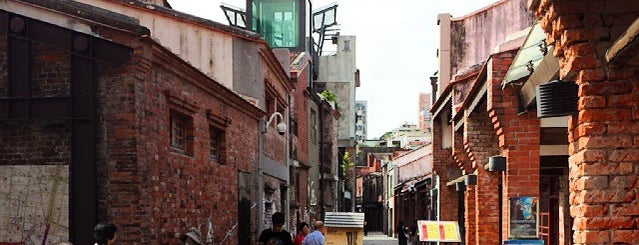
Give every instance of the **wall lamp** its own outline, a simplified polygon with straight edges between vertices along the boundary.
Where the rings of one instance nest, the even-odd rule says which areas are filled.
[[[465,191],[466,188],[465,183],[464,181],[458,181],[460,182],[456,182],[455,185],[456,191],[461,192]]]
[[[283,135],[285,134],[287,130],[287,126],[284,122],[284,118],[281,113],[277,112],[274,112],[270,117],[268,121],[263,125],[262,129],[262,133],[266,133],[268,128],[271,123],[277,117],[279,117],[281,121],[281,122],[276,125],[276,127],[278,134]]]
[[[505,171],[506,169],[506,157],[500,156],[491,156],[493,157],[489,157],[489,159],[488,163],[485,167],[485,169],[491,172],[496,172]]]
[[[464,181],[465,185],[477,185],[477,175],[473,174],[468,174],[470,175],[465,175]]]

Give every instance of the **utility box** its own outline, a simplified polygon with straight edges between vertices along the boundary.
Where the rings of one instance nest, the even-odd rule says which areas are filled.
[[[324,224],[326,228],[325,241],[326,245],[363,245],[364,227],[364,213],[348,212],[326,212],[325,217]]]

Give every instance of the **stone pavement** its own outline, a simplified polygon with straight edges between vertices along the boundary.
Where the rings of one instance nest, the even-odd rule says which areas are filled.
[[[396,245],[397,243],[397,239],[393,237],[390,237],[386,235],[381,232],[369,232],[367,236],[364,236],[363,241],[364,245]]]

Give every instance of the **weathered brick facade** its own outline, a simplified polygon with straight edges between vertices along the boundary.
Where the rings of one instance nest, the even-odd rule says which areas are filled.
[[[487,90],[488,94],[487,109],[493,125],[501,155],[507,158],[507,169],[504,173],[502,203],[508,204],[509,198],[522,196],[539,197],[539,155],[539,119],[534,111],[529,111],[523,114],[519,114],[518,107],[519,100],[514,91],[517,87],[502,87],[502,81],[516,53],[511,51],[492,55],[487,66],[488,72]],[[508,239],[508,219],[502,219],[502,239]],[[507,218],[509,213],[508,205],[502,205],[502,212]]]
[[[292,139],[290,143],[291,149],[291,157],[296,163],[291,168],[291,183],[295,183],[290,187],[293,188],[291,194],[290,232],[297,233],[296,224],[300,222],[310,222],[309,207],[310,206],[308,188],[310,180],[308,171],[311,165],[309,158],[309,117],[308,103],[316,103],[311,98],[307,88],[310,65],[309,64],[309,56],[305,54],[299,54],[292,63],[291,68],[291,76],[294,82],[293,84],[294,88],[292,94],[290,131],[292,135]]]
[[[0,173],[11,173],[17,167],[28,167],[34,171],[49,166],[72,166],[76,164],[95,164],[97,171],[97,219],[113,221],[118,227],[118,241],[122,243],[162,244],[177,244],[179,235],[189,227],[198,227],[204,235],[204,239],[217,243],[238,244],[239,230],[254,231],[257,211],[251,207],[256,201],[256,180],[255,169],[258,159],[259,118],[263,117],[263,111],[199,71],[148,37],[95,24],[102,36],[133,49],[132,58],[121,66],[113,66],[96,63],[95,90],[96,163],[75,163],[69,158],[74,149],[71,143],[76,135],[69,130],[70,119],[44,119],[12,120],[4,106],[1,110],[4,120],[0,120]],[[87,91],[72,89],[71,56],[63,49],[42,46],[38,41],[30,44],[30,94],[19,96],[35,98],[64,97],[74,93],[92,93]],[[47,243],[70,239],[77,230],[69,230],[68,205],[73,206],[75,201],[69,198],[69,189],[60,189],[58,205],[49,207],[49,200],[38,204],[42,208],[51,208],[61,215],[55,222]],[[11,84],[7,78],[13,75],[8,68],[11,58],[6,55],[10,47],[5,34],[0,39],[0,96],[7,97]],[[172,143],[173,117],[178,116],[184,120],[184,149],[178,149]],[[8,207],[16,203],[1,202],[9,217],[43,222],[46,217],[32,217],[28,210],[13,210]],[[270,143],[276,149],[264,151],[275,158],[284,158],[284,143]],[[218,158],[211,160],[212,130],[218,130],[223,133],[215,138],[220,144],[216,150]],[[60,171],[63,183],[79,186],[83,183],[70,183],[68,175],[83,175],[66,169]],[[19,229],[32,229],[31,234],[42,237],[42,226],[19,227]],[[240,201],[248,202],[244,216],[240,214]],[[46,176],[22,176],[25,182]],[[9,200],[28,201],[10,193]],[[239,218],[248,216],[249,223],[240,223]],[[11,236],[7,242],[22,241]],[[2,234],[12,233],[0,227]],[[273,74],[272,70],[266,69],[265,74]],[[70,35],[75,31],[66,29]],[[57,228],[58,224],[67,228]],[[275,133],[274,138],[281,137]]]
[[[495,188],[501,184],[499,181],[501,177],[501,173],[491,173],[484,169],[489,157],[499,153],[494,132],[487,112],[483,110],[487,105],[483,103],[477,106],[478,110],[465,119],[464,127],[465,135],[465,146],[470,159],[477,176],[477,185],[473,187],[475,194],[475,200],[471,200],[476,204],[475,211],[477,226],[475,231],[477,239],[477,244],[489,244],[498,240],[500,220],[499,213],[499,188]]]
[[[460,175],[459,171],[453,158],[452,152],[450,147],[444,147],[441,140],[444,134],[449,134],[453,132],[446,132],[446,128],[442,127],[441,117],[433,116],[433,140],[432,144],[433,150],[433,171],[436,175],[439,182],[439,220],[455,221],[459,220],[457,211],[459,206],[458,199],[458,194],[454,186],[447,186],[446,183],[447,183]]]
[[[560,78],[574,80],[579,86],[578,115],[572,117],[569,125],[570,157],[570,214],[575,220],[572,228],[575,232],[572,239],[575,244],[636,244],[639,239],[639,225],[637,221],[639,214],[637,175],[639,174],[639,160],[637,135],[639,126],[638,107],[639,95],[638,56],[635,48],[624,50],[626,56],[613,64],[614,57],[606,57],[606,53],[639,15],[639,5],[631,1],[589,1],[587,5],[579,1],[532,1],[531,7],[540,20],[549,42],[555,45],[554,54],[559,58]]]

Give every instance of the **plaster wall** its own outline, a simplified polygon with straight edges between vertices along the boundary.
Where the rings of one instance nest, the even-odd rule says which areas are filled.
[[[326,83],[326,88],[332,91],[336,96],[337,109],[341,116],[339,121],[338,132],[339,146],[344,147],[353,146],[355,137],[355,95],[356,81],[355,81],[357,69],[356,68],[356,40],[355,36],[338,36],[338,50],[335,55],[319,57],[319,74],[317,82]]]
[[[130,4],[124,4],[118,1],[90,0],[78,0],[80,2],[119,13],[139,19],[141,25],[147,27],[150,31],[152,38],[163,46],[167,48],[211,78],[222,84],[228,88],[233,88],[233,44],[234,38],[230,35],[203,25],[179,19],[174,16],[161,14]],[[163,8],[158,6],[152,6],[155,8]]]
[[[408,180],[416,177],[423,176],[427,174],[432,173],[433,166],[432,149],[430,146],[424,146],[420,148],[405,154],[393,160],[393,164],[398,167],[398,171],[397,180],[400,182]]]

